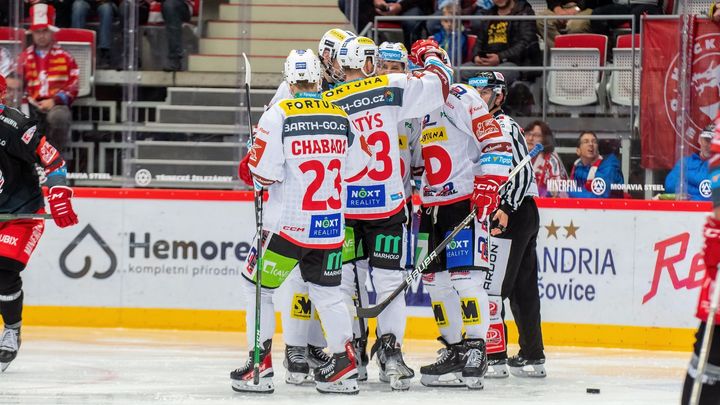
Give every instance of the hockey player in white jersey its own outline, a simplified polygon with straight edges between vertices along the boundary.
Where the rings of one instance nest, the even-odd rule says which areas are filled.
[[[317,312],[308,295],[308,285],[301,276],[299,271],[295,270],[286,279],[283,288],[280,292],[285,295],[278,298],[283,327],[283,339],[286,345],[283,363],[286,369],[285,382],[296,385],[313,382],[312,370],[329,359],[322,349],[326,344],[322,329]],[[335,28],[329,30],[323,35],[318,44],[318,54],[323,71],[322,89],[327,90],[335,83],[343,80],[343,73],[337,61],[337,55],[341,45],[347,38],[355,36],[353,32]],[[294,97],[287,81],[282,81],[266,108],[271,107],[280,100]],[[362,368],[359,372],[359,381],[366,379],[366,374]]]
[[[304,280],[309,283],[309,296],[318,309],[324,322],[331,359],[315,371],[316,388],[319,392],[353,394],[358,392],[357,375],[348,308],[344,304],[340,287],[342,267],[342,247],[344,238],[343,203],[346,192],[344,183],[363,177],[370,159],[370,150],[363,135],[357,134],[344,111],[339,107],[320,98],[321,67],[312,50],[291,52],[285,63],[285,78],[296,98],[280,100],[263,114],[259,122],[249,161],[249,167],[255,182],[269,188],[262,235],[262,268],[256,269],[256,255],[252,251],[243,267],[243,287],[247,301],[247,325],[253,325],[255,309],[254,282],[258,270],[263,272],[261,302],[263,315],[259,326],[262,345],[260,385],[253,384],[252,339],[248,339],[251,352],[247,364],[231,373],[232,389],[242,392],[270,392],[274,391],[271,345],[274,328],[273,289],[279,287],[290,272],[298,268]]]
[[[474,89],[464,84],[454,84],[444,106],[425,116],[422,121],[421,133],[411,140],[414,173],[422,172],[420,195],[422,203],[417,262],[421,261],[470,213],[475,174],[500,178],[508,176],[512,156],[509,138],[503,137],[498,124],[489,113],[487,106]],[[428,386],[466,386],[471,389],[483,389],[483,376],[487,369],[486,342],[490,315],[488,296],[483,287],[485,263],[481,251],[480,239],[484,233],[481,220],[485,218],[478,218],[460,231],[439,257],[432,262],[423,276],[423,285],[430,294],[434,316],[441,333],[440,341],[445,345],[437,361],[420,369],[422,384]]]
[[[371,39],[364,37],[354,37],[346,40],[339,51],[338,60],[345,73],[346,82],[323,94],[324,99],[334,102],[345,110],[360,132],[366,135],[369,143],[373,146],[374,156],[368,172],[356,184],[348,185],[346,205],[346,239],[343,251],[343,289],[346,294],[346,303],[352,306],[352,298],[355,293],[355,261],[367,257],[373,269],[373,282],[378,300],[382,300],[401,284],[404,277],[405,264],[403,247],[406,236],[405,194],[400,169],[399,143],[397,125],[401,120],[421,116],[441,106],[448,94],[452,71],[439,57],[445,54],[436,44],[419,41],[412,50],[426,68],[414,77],[403,74],[389,74],[375,77],[377,47]],[[414,372],[403,361],[401,348],[406,322],[404,297],[399,296],[378,317],[377,333],[380,341],[377,352],[380,363],[381,378],[389,381],[393,389],[407,389]],[[355,330],[356,338],[361,336]]]

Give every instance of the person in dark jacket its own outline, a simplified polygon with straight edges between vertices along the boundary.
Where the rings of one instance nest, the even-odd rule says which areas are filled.
[[[699,201],[709,201],[712,195],[708,171],[708,160],[711,155],[711,143],[715,130],[714,125],[710,125],[700,134],[699,138],[700,150],[693,154],[684,158],[685,162],[685,179],[687,182],[686,188],[687,196],[690,200]],[[680,181],[680,162],[679,160],[665,179],[665,193],[675,193]]]
[[[554,15],[561,16],[566,15],[570,16],[577,15],[591,15],[595,0],[547,0],[547,9],[539,13],[541,15]],[[575,34],[576,33],[586,33],[590,32],[590,20],[578,19],[566,20],[561,19],[557,20],[548,20],[547,29],[547,37],[545,40],[548,49],[553,47],[555,37],[561,33]],[[541,19],[537,19],[537,28],[540,35],[544,35],[544,30],[545,22]]]
[[[520,72],[493,68],[499,66],[525,66],[534,65],[539,52],[536,26],[534,22],[530,20],[521,21],[517,20],[510,21],[500,20],[485,20],[480,23],[480,28],[476,33],[478,38],[473,51],[473,60],[465,65],[478,67],[478,71],[491,69],[501,71],[505,78],[505,82],[509,86],[520,77]],[[493,0],[494,6],[484,14],[489,16],[534,15],[532,7],[524,0]],[[477,71],[463,71],[462,78],[466,80],[475,75]]]
[[[627,3],[618,3],[613,0],[600,0],[597,6],[593,9],[592,14],[601,16],[610,15],[634,15],[635,24],[634,27],[635,33],[639,33],[640,29],[640,17],[643,15],[663,15],[662,4],[661,0],[631,0]],[[599,20],[590,20],[591,31],[596,34],[609,35],[611,30],[621,26],[630,21],[622,20],[612,20],[603,19]],[[635,46],[639,47],[639,44]]]

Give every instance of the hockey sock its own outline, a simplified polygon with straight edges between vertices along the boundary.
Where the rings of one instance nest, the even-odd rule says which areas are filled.
[[[22,319],[23,301],[23,292],[21,290],[12,294],[4,295],[0,295],[0,312],[6,326],[11,326],[20,323]]]
[[[351,262],[343,264],[342,269],[342,279],[340,288],[342,293],[342,299],[347,309],[354,308],[354,299],[357,294],[355,280],[355,264]],[[351,324],[353,334],[353,338],[359,338],[361,335],[358,319],[353,318]],[[319,310],[322,317],[322,310],[316,306]]]
[[[462,339],[462,319],[459,296],[452,286],[449,273],[446,271],[442,272],[423,274],[423,286],[430,295],[432,303],[431,303],[436,323],[438,326],[441,336],[450,344],[454,344],[459,343]]]
[[[306,347],[308,341],[308,330],[313,317],[311,302],[309,297],[307,284],[303,280],[298,267],[296,267],[285,280],[282,288],[277,293],[287,294],[287,300],[283,299],[284,304],[281,309],[283,336],[286,345]]]
[[[309,295],[319,312],[327,335],[327,346],[331,353],[340,353],[345,352],[345,344],[352,339],[351,328],[351,318],[347,306],[343,305],[344,295],[340,287],[327,287],[309,283]]]
[[[261,288],[261,303],[260,340],[261,344],[267,340],[272,339],[275,329],[275,319],[274,306],[272,301],[273,289]],[[243,279],[241,283],[246,301],[246,316],[247,344],[249,352],[254,350],[255,316],[256,303],[255,296],[255,284]]]
[[[480,271],[469,271],[467,272],[454,272],[450,273],[450,279],[453,287],[459,296],[462,313],[462,321],[464,325],[467,338],[476,339],[486,339],[490,323],[490,316],[489,301],[487,293],[483,287],[484,273]]]
[[[377,318],[377,335],[380,336],[390,333],[394,335],[398,344],[402,345],[404,335],[406,326],[406,303],[404,295],[400,294],[383,310]],[[373,268],[373,283],[377,296],[377,302],[381,302],[387,298],[403,281],[405,272],[400,270],[393,270],[378,268]]]
[[[327,343],[324,332],[323,327],[321,323],[319,313],[313,303],[312,317],[309,323],[307,338],[307,343],[314,346],[319,347],[326,347]]]

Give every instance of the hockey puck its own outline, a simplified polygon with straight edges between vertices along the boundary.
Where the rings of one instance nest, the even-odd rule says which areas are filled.
[[[586,393],[591,394],[600,394],[600,389],[596,388],[586,388]]]

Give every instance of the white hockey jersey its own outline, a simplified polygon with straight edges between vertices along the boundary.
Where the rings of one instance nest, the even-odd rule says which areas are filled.
[[[275,93],[272,98],[266,106],[266,110],[273,106],[280,100],[293,98],[295,96],[291,92],[289,85],[287,81],[283,80],[278,87]]]
[[[512,160],[512,144],[510,138],[503,135],[499,125],[488,112],[487,106],[475,89],[463,84],[454,84],[445,105],[425,116],[422,121],[420,134],[411,141],[413,153],[413,168],[416,173],[418,167],[424,167],[420,192],[421,200],[424,206],[446,205],[469,198],[473,193],[474,174],[495,174],[501,176],[507,176],[511,168]]]
[[[399,150],[401,165],[401,171],[404,188],[405,198],[407,202],[412,196],[412,169],[411,171],[412,161],[410,140],[416,138],[420,128],[419,121],[415,119],[402,120],[398,125]]]
[[[431,56],[426,62],[427,69],[411,77],[399,73],[361,79],[339,85],[332,90],[324,93],[324,99],[333,102],[344,109],[360,133],[366,136],[368,142],[373,148],[373,157],[367,173],[355,184],[347,186],[346,217],[356,219],[375,219],[386,218],[402,210],[406,201],[400,166],[399,142],[397,124],[404,119],[421,117],[442,106],[449,89],[448,84],[452,74],[446,68],[437,66],[442,62]]]
[[[344,238],[343,202],[345,198],[345,181],[360,177],[364,173],[371,158],[369,148],[364,138],[356,133],[346,114],[340,107],[321,99],[304,97],[279,100],[263,114],[258,124],[255,142],[250,152],[249,165],[252,174],[262,183],[272,183],[268,188],[269,197],[264,210],[264,229],[275,233],[297,245],[312,248],[329,248],[342,246]]]

